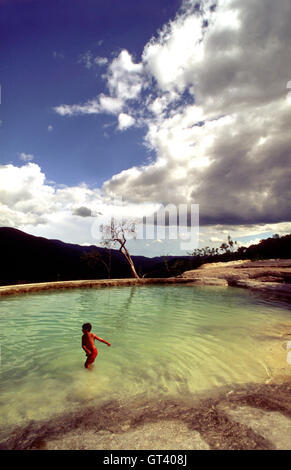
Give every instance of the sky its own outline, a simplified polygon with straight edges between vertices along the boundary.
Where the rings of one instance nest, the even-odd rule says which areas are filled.
[[[248,246],[276,233],[283,235],[291,232],[290,202],[291,108],[291,64],[290,57],[291,35],[291,5],[289,0],[206,0],[202,1],[184,0],[105,0],[0,0],[0,225],[17,228],[31,234],[86,245],[101,244],[99,226],[110,215],[136,220],[173,207],[199,208],[199,228],[195,226],[196,237],[185,244],[185,233],[182,229],[171,239],[158,233],[152,238],[142,237],[128,242],[131,253],[149,256],[185,254],[198,246],[219,246],[229,235],[241,245]]]

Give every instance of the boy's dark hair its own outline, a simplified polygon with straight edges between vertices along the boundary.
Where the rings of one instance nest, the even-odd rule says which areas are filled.
[[[82,329],[86,331],[89,331],[90,333],[92,326],[90,323],[85,323],[84,325],[83,323]]]

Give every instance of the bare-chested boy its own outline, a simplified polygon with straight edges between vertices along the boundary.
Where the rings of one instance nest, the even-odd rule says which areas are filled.
[[[86,353],[87,357],[87,359],[84,365],[86,369],[91,369],[91,365],[95,360],[97,356],[98,352],[96,347],[94,343],[95,339],[108,345],[109,346],[111,346],[111,344],[105,340],[99,337],[92,333],[91,332],[92,325],[89,323],[85,323],[82,327],[83,334],[82,339],[82,347]]]

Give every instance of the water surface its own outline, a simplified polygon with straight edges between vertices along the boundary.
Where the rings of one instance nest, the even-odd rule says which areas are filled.
[[[1,425],[18,424],[33,419],[42,419],[69,409],[101,402],[108,399],[131,398],[140,393],[149,397],[174,395],[179,396],[211,389],[219,386],[251,382],[266,382],[274,373],[291,374],[286,359],[286,341],[291,330],[291,313],[287,305],[262,299],[248,291],[233,288],[154,285],[149,286],[118,287],[99,289],[81,289],[31,294],[2,298],[0,302],[1,358]],[[86,358],[81,346],[81,325],[86,322],[92,322],[94,333],[112,343],[111,347],[96,341],[99,353],[93,371],[84,370],[83,364]]]

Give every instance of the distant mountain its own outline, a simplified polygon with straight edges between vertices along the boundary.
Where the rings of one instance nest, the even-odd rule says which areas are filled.
[[[16,229],[7,227],[0,227],[0,285],[33,282],[40,282],[66,280],[109,278],[107,267],[110,261],[109,252],[106,248],[65,243],[59,240],[52,240],[41,237],[37,237]],[[168,263],[177,260],[177,257],[167,257],[167,261],[162,257],[149,258],[142,256],[132,256],[137,271],[140,276],[147,274],[151,277],[166,277],[174,274],[169,271]],[[131,277],[131,272],[123,255],[117,250],[111,250],[111,261],[110,278],[117,278]]]
[[[82,246],[34,236],[13,228],[5,227],[0,227],[0,285],[35,282],[87,279],[100,279],[109,277],[114,278],[126,278],[131,277],[131,271],[123,255],[117,250],[109,250],[94,245],[90,246]],[[249,247],[240,247],[233,252],[227,249],[225,253],[213,255],[207,253],[190,256],[165,256],[150,258],[142,256],[132,256],[137,273],[141,276],[157,278],[177,276],[185,271],[199,267],[203,263],[227,261],[242,259],[249,259],[254,260],[276,258],[282,259],[287,258],[291,259],[291,234],[282,237],[278,235],[261,241],[257,244]]]

